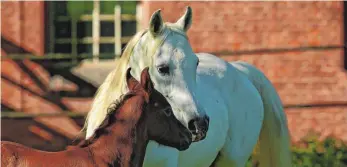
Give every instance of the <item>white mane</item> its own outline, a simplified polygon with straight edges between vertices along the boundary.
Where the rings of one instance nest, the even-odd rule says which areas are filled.
[[[122,94],[126,93],[127,90],[125,86],[126,85],[125,80],[125,74],[129,62],[130,56],[135,46],[143,35],[147,32],[146,30],[138,32],[128,43],[120,59],[117,61],[115,69],[109,73],[105,80],[98,89],[94,98],[91,109],[87,115],[85,124],[83,130],[87,129],[86,139],[93,135],[94,131],[102,122],[105,118],[107,114],[107,109],[111,103],[119,98]]]
[[[125,73],[129,65],[129,61],[135,47],[143,36],[149,31],[145,30],[135,33],[135,35],[128,43],[120,59],[117,61],[115,69],[109,73],[105,80],[98,89],[94,98],[91,109],[88,114],[86,118],[85,124],[82,130],[86,130],[86,139],[93,135],[94,131],[102,122],[105,118],[107,114],[107,109],[112,102],[118,99],[121,95],[126,93],[128,91],[126,87],[125,77]],[[185,32],[182,31],[174,26],[174,24],[166,23],[163,34],[161,38],[155,42],[154,47],[151,47],[145,56],[148,56],[148,60],[153,56],[155,51],[163,41],[171,32],[175,32],[181,35],[186,36]],[[145,66],[151,66],[153,61],[140,62],[142,63],[146,63]]]

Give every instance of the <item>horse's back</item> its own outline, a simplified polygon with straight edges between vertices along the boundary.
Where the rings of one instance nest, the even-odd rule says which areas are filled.
[[[12,167],[16,166],[18,160],[18,156],[17,153],[20,149],[18,148],[24,148],[26,147],[20,144],[15,143],[6,141],[1,141],[1,166]]]
[[[5,141],[1,141],[1,165],[4,166],[8,167],[27,166],[40,166],[44,167],[38,162],[43,162],[47,159],[43,159],[43,157],[38,155],[38,150],[33,149],[18,143],[11,142]]]

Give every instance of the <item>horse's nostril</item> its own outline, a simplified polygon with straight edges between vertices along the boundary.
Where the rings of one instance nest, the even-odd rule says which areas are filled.
[[[208,128],[209,124],[209,119],[208,116],[206,120],[205,118],[205,125],[206,127],[204,128]]]
[[[188,129],[192,132],[190,133],[196,134],[197,129],[196,128],[196,120],[194,119],[195,120],[190,120],[188,123]]]
[[[199,133],[206,133],[208,129],[209,125],[209,117],[205,116],[206,117],[202,117],[194,119],[188,122],[188,128],[193,135],[197,135]]]
[[[208,123],[210,120],[208,116],[205,116],[205,117]]]

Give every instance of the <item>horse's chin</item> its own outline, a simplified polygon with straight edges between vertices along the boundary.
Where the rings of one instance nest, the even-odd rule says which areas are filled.
[[[201,133],[194,135],[193,133],[192,136],[192,142],[198,142],[205,139],[206,137],[206,133]]]

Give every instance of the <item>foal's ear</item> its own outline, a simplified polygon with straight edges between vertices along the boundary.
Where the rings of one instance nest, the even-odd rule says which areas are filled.
[[[126,74],[127,85],[129,90],[133,90],[136,86],[137,85],[140,83],[132,76],[130,72],[131,70],[131,68],[128,68]]]
[[[177,24],[183,31],[187,32],[190,27],[192,23],[192,10],[190,6],[187,6],[186,9],[185,14],[174,24]]]
[[[150,78],[149,71],[149,67],[147,67],[142,71],[141,76],[141,84],[144,89],[149,93],[151,93],[154,88],[154,86]]]

